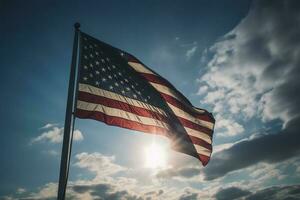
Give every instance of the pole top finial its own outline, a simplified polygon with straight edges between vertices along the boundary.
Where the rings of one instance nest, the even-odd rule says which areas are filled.
[[[74,25],[74,28],[77,30],[79,30],[80,26],[80,23],[76,22]]]

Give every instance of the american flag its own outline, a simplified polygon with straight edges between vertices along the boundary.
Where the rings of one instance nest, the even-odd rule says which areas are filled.
[[[153,134],[158,134],[166,137],[170,139],[172,148],[178,151],[198,158],[204,166],[208,163],[212,152],[212,138],[214,125],[215,121],[212,114],[203,109],[194,107],[172,84],[155,72],[147,67],[131,54],[111,46],[81,32],[80,40],[78,90],[76,112],[76,117],[94,119],[105,123],[111,125]]]

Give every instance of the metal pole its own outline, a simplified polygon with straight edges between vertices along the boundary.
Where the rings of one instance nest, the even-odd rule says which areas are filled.
[[[58,191],[57,199],[60,200],[64,200],[66,191],[68,176],[70,160],[73,132],[73,125],[74,117],[73,119],[74,101],[74,93],[75,79],[77,62],[78,46],[78,41],[80,24],[75,22],[74,26],[75,30],[75,34],[74,38],[72,58],[70,76],[69,81],[68,94],[66,112],[65,116],[64,133],[62,151],[61,157],[60,172]]]

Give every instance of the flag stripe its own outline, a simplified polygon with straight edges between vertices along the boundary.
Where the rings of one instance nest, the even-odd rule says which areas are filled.
[[[210,159],[210,156],[200,155],[199,153],[199,158],[201,161],[204,167],[205,166],[208,164],[208,163]]]
[[[173,111],[176,115],[177,116],[183,118],[192,122],[199,125],[209,129],[212,130],[213,128],[213,123],[201,120],[197,118],[196,118],[190,114],[181,109],[179,109],[179,108],[172,105],[173,104],[168,103],[169,106]]]
[[[134,62],[128,62],[128,64],[138,72],[150,74],[154,74],[152,71],[146,68],[142,65],[140,63]]]
[[[145,124],[133,121],[126,119],[120,117],[112,116],[99,112],[77,109],[76,112],[76,116],[80,118],[90,118],[95,120],[102,121],[107,124],[129,129],[143,132],[148,133],[157,134],[165,136],[167,136],[169,131],[167,129],[155,126]]]
[[[159,108],[156,107],[146,103],[138,101],[133,99],[118,95],[118,94],[104,90],[85,84],[79,84],[79,91],[80,91],[93,94],[100,96],[105,97],[123,102],[128,103],[128,104],[147,109],[151,110],[149,111],[157,112],[162,115],[165,115],[166,117],[166,113]],[[180,118],[183,125],[189,128],[197,130],[210,135],[211,134],[211,130],[206,129],[196,124],[194,124],[183,118]]]
[[[152,105],[139,101],[134,99],[119,95],[119,94],[98,88],[92,86],[87,84],[81,84],[80,82],[79,87],[79,91],[80,91],[92,94],[99,96],[105,97],[122,102],[127,103],[127,104],[142,108],[155,112],[159,113],[166,116],[166,113],[161,109]]]
[[[163,121],[163,122],[168,123],[168,122],[167,118],[159,113],[149,110],[132,105],[116,100],[107,98],[105,97],[99,96],[84,92],[80,91],[79,90],[78,96],[78,100],[79,100],[92,103],[95,104],[100,104],[108,107],[115,108],[129,112],[140,116],[152,118]]]
[[[201,132],[202,131],[197,131],[193,129],[186,127],[184,127],[188,134],[188,135],[196,137],[201,139],[205,141],[210,144],[212,143],[212,140],[210,136],[205,133]]]
[[[212,145],[205,141],[197,137],[191,136],[190,137],[190,138],[193,144],[201,145],[202,146],[210,150],[212,150]]]
[[[205,113],[205,111],[200,112],[193,107],[192,109],[183,104],[179,101],[171,96],[170,96],[166,94],[161,93],[161,94],[166,101],[174,106],[175,106],[186,112],[189,112],[193,114],[193,116],[197,118],[205,121],[214,123],[214,120]]]
[[[169,130],[169,125],[165,123],[155,119],[147,117],[139,116],[129,112],[124,111],[120,109],[112,108],[106,106],[78,100],[77,103],[77,108],[83,110],[99,112],[106,114],[106,115],[118,117],[126,119],[137,122],[142,124],[156,126],[163,128],[165,128]]]
[[[76,116],[80,118],[91,118],[100,121],[102,121],[109,125],[114,125],[125,128],[133,130],[140,131],[153,134],[159,134],[168,137],[169,132],[168,129],[167,129],[160,127],[151,125],[147,125],[147,124],[134,121],[125,118],[114,116],[109,115],[105,113],[98,111],[85,110],[83,109],[77,108],[76,112]],[[197,145],[195,145],[195,147],[198,153],[204,155],[208,156],[212,146],[196,138],[193,138],[192,142]],[[198,145],[203,145],[203,147],[202,147]]]

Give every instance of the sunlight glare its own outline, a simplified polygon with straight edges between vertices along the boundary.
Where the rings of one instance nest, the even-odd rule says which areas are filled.
[[[153,169],[158,168],[162,168],[166,167],[166,151],[164,147],[155,143],[152,143],[150,146],[145,149],[146,157],[146,162],[145,164],[146,168],[151,168]]]

